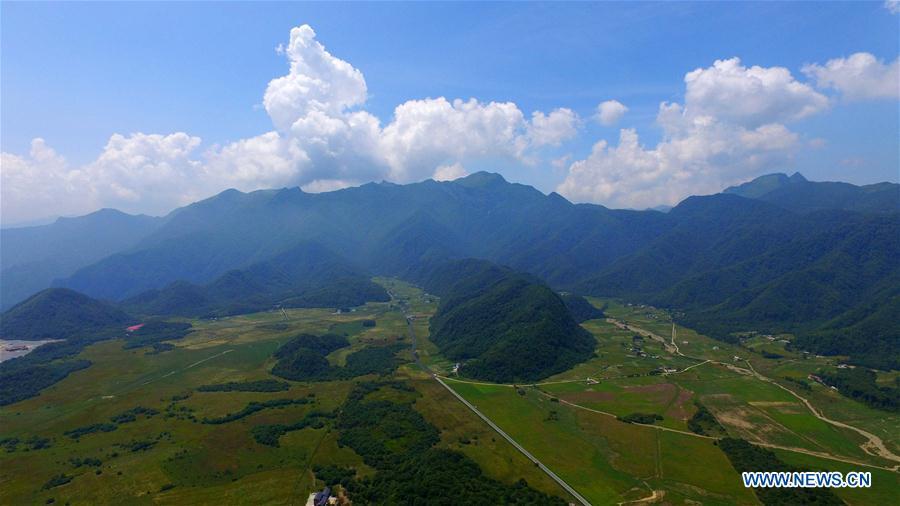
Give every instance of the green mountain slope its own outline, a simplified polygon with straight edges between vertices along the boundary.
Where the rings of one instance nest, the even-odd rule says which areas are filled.
[[[560,294],[560,296],[575,321],[579,323],[593,319],[604,318],[604,311],[595,307],[583,297],[572,293],[565,292]]]
[[[387,301],[389,297],[382,287],[372,282],[367,276],[327,249],[312,243],[302,243],[269,260],[254,264],[244,269],[230,271],[207,284],[199,286],[181,280],[159,290],[151,290],[124,301],[122,306],[135,313],[155,315],[174,315],[191,317],[232,315],[270,309],[275,306],[288,307],[345,307],[361,305],[368,301]]]
[[[605,296],[616,296],[685,310],[687,322],[722,338],[737,330],[768,328],[805,334],[857,307],[875,307],[879,276],[860,275],[853,261],[867,248],[897,256],[892,243],[883,241],[855,248],[840,236],[857,228],[870,232],[858,234],[859,240],[877,239],[875,216],[894,221],[898,185],[888,183],[865,186],[811,182],[801,176],[769,175],[714,196],[688,198],[669,212],[612,210],[596,205],[576,205],[555,194],[545,195],[530,187],[509,183],[496,174],[479,173],[451,182],[427,181],[409,185],[373,184],[320,194],[307,194],[296,188],[242,193],[232,190],[173,212],[160,227],[128,252],[116,254],[82,269],[60,283],[96,297],[120,300],[151,290],[164,290],[176,311],[186,300],[197,299],[192,315],[217,307],[227,313],[271,306],[275,299],[287,299],[245,269],[268,261],[294,246],[298,238],[319,244],[370,273],[419,280],[444,261],[462,258],[480,258],[535,275],[556,289]],[[142,310],[174,315],[162,300],[156,309]],[[236,291],[249,295],[238,301],[220,294]],[[218,283],[213,292],[197,288]],[[294,305],[316,305],[299,299]],[[831,253],[842,244],[844,253]]]
[[[83,335],[113,327],[123,328],[128,324],[134,322],[133,318],[119,309],[69,289],[53,288],[41,291],[0,315],[0,336],[5,339],[33,340],[52,339],[64,339],[77,335]]]
[[[479,173],[451,182],[428,181],[407,185],[369,184],[328,193],[309,194],[296,189],[268,190],[244,194],[233,190],[175,211],[164,224],[132,251],[114,255],[81,270],[59,284],[97,297],[120,300],[181,280],[196,284],[207,284],[228,271],[265,261],[291,247],[299,238],[322,245],[374,274],[405,276],[424,262],[437,262],[454,258],[477,257],[498,261],[535,274],[555,284],[567,284],[599,271],[606,263],[649,241],[665,222],[665,214],[654,212],[612,211],[599,206],[573,205],[558,195],[545,195],[531,187],[506,182],[496,174]]]
[[[110,209],[103,209],[85,216],[74,218],[61,218],[49,225],[0,230],[0,309],[6,309],[35,293],[50,286],[53,280],[69,276],[79,269],[89,265],[117,252],[131,248],[161,225],[162,219],[142,215],[134,216]]]
[[[446,264],[427,285],[438,286],[437,293],[444,293],[438,310],[431,321],[431,339],[446,357],[464,362],[460,371],[464,376],[500,382],[534,381],[562,371],[589,357],[594,349],[594,338],[574,320],[560,296],[533,277],[480,261],[466,260]],[[447,283],[454,278],[459,281]]]
[[[841,182],[810,182],[798,173],[789,177],[784,174],[772,174],[760,177],[741,185],[725,189],[723,193],[729,193],[765,201],[795,212],[805,213],[827,209],[837,209],[869,213],[891,213],[900,212],[900,185],[893,183],[881,183],[859,186]]]
[[[727,195],[688,199],[669,214],[680,220],[671,231],[638,252],[613,264],[603,274],[586,282],[581,288],[589,294],[618,296],[676,309],[684,313],[682,323],[719,339],[734,340],[734,333],[743,331],[790,332],[798,335],[797,346],[822,353],[851,355],[857,363],[878,367],[900,366],[899,326],[881,318],[870,319],[864,336],[850,328],[890,304],[890,298],[880,295],[896,285],[900,272],[900,216],[826,211],[799,215],[779,210],[765,203]]]

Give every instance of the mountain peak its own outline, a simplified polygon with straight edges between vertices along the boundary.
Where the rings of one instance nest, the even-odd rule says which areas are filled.
[[[760,176],[750,181],[739,185],[726,188],[722,193],[735,194],[743,197],[752,198],[758,198],[772,191],[785,186],[807,182],[806,178],[796,171],[793,175],[789,176],[784,173],[776,173]]]
[[[473,188],[493,186],[508,183],[500,174],[483,171],[480,171],[453,181],[453,183],[461,186]]]

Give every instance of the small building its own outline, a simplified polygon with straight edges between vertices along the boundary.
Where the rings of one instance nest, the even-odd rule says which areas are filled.
[[[311,494],[307,502],[307,506],[325,506],[329,504],[329,499],[331,496],[331,492],[330,488],[326,486],[323,490],[317,493]]]

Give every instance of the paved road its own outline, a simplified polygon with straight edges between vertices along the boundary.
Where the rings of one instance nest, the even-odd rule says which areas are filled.
[[[590,506],[590,503],[573,488],[537,459],[498,426],[482,413],[473,405],[447,385],[442,379],[435,375],[431,376],[437,381],[461,402],[471,410],[500,435],[511,444],[568,492],[583,505]]]
[[[422,363],[418,353],[417,344],[417,340],[410,315],[405,314],[408,332],[411,340],[413,354],[417,365],[451,393],[456,398],[471,410],[501,436],[511,444],[564,489],[573,497],[584,506],[591,506],[591,504],[572,487],[536,458],[473,405],[447,385],[443,380],[426,365]],[[389,292],[392,298],[393,294]]]

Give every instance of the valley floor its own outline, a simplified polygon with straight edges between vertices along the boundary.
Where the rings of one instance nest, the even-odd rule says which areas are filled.
[[[403,363],[391,376],[417,392],[413,408],[440,431],[439,447],[459,451],[473,460],[488,477],[510,485],[523,477],[532,488],[576,503],[579,495],[592,504],[759,504],[715,441],[719,435],[705,436],[691,431],[690,421],[703,405],[728,434],[772,449],[783,462],[816,470],[872,471],[871,489],[839,489],[834,492],[850,504],[890,504],[900,493],[900,416],[871,409],[813,381],[802,392],[794,385],[821,367],[835,367],[835,359],[808,357],[785,350],[783,344],[760,337],[735,347],[672,325],[666,313],[655,309],[594,300],[595,305],[607,304],[607,318],[582,324],[596,337],[597,351],[591,360],[536,384],[506,385],[468,380],[452,374],[453,366],[428,339],[428,318],[436,309],[436,299],[398,280],[378,279],[394,297],[390,303],[372,303],[349,313],[312,309],[260,313],[216,320],[192,321],[195,330],[164,353],[149,353],[147,348],[123,350],[122,341],[106,341],[87,347],[80,357],[94,362],[33,398],[0,408],[0,503],[7,504],[115,504],[128,497],[131,504],[303,504],[310,492],[321,486],[312,470],[318,465],[332,464],[356,468],[363,477],[376,473],[353,450],[338,443],[339,431],[330,426],[310,426],[281,435],[278,447],[261,445],[253,436],[255,426],[295,423],[314,411],[329,412],[341,406],[359,379],[319,382],[291,382],[287,390],[270,392],[200,391],[202,385],[271,379],[272,352],[298,332],[346,334],[351,345],[327,355],[331,365],[342,366],[351,353],[370,346],[404,344]],[[223,424],[202,422],[240,412],[250,404],[288,399],[291,403],[259,410]],[[659,414],[662,418],[650,426],[617,419],[637,413]],[[515,442],[510,443],[454,395],[466,400]],[[137,413],[132,421],[110,422],[127,412]],[[113,426],[75,434],[71,432],[100,424]],[[777,351],[781,358],[764,358],[759,350]]]

